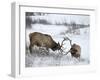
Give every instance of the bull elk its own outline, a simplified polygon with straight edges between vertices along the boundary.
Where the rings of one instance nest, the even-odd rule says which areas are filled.
[[[32,52],[32,47],[35,45],[39,47],[45,47],[47,51],[49,48],[53,50],[53,51],[58,50],[62,51],[61,47],[63,46],[63,41],[64,43],[65,39],[62,41],[61,46],[59,42],[57,43],[54,41],[50,35],[41,33],[39,32],[34,32],[29,34],[30,43],[29,48],[31,54]]]
[[[73,43],[75,44],[72,44],[72,40],[70,40],[67,36],[67,40],[71,41],[70,42],[71,47],[69,51],[68,50],[67,55],[70,51],[72,57],[79,58],[80,58],[81,52],[81,47],[77,44]]]
[[[80,55],[81,51],[81,47],[79,45],[75,44],[74,43],[71,47],[70,52],[72,56],[73,57],[80,58],[80,57],[81,53]]]

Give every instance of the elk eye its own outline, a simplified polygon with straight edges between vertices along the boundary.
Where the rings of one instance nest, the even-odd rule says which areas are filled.
[[[77,52],[76,48],[74,51]]]

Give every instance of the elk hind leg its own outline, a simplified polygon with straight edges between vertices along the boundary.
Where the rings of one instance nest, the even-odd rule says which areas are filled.
[[[30,53],[32,53],[32,44],[30,44],[29,49]]]

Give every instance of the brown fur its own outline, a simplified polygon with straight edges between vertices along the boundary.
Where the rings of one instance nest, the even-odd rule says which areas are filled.
[[[59,42],[58,44],[53,40],[51,36],[47,34],[43,34],[38,32],[33,32],[35,33],[30,33],[29,35],[30,41],[30,45],[29,48],[31,53],[32,51],[32,47],[35,45],[39,47],[46,47],[47,51],[49,47],[50,48],[54,51],[58,49],[59,51],[60,47],[60,46]]]
[[[79,45],[75,44],[74,43],[71,47],[70,52],[72,57],[80,58],[81,52],[81,47]]]

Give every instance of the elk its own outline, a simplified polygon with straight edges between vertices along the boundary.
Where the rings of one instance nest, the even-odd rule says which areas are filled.
[[[67,40],[71,41],[70,42],[71,47],[69,51],[68,50],[67,55],[70,51],[72,57],[79,58],[80,58],[81,52],[81,47],[77,44],[73,43],[75,44],[72,44],[72,40],[70,40],[67,36]]]
[[[41,33],[39,32],[34,32],[29,34],[30,43],[29,48],[31,54],[32,52],[32,47],[35,45],[39,47],[45,47],[47,51],[49,48],[53,50],[53,51],[58,50],[62,51],[61,47],[63,46],[63,41],[64,43],[65,39],[62,41],[61,46],[59,42],[57,43],[54,41],[50,35]]]
[[[80,58],[81,52],[81,47],[79,45],[75,44],[74,43],[71,47],[70,52],[72,57],[79,58]]]

